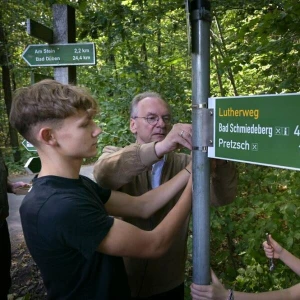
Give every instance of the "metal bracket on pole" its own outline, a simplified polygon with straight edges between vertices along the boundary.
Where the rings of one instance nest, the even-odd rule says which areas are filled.
[[[206,0],[201,0],[200,3],[199,7],[196,9],[191,8],[190,17],[191,22],[194,22],[200,20],[211,22],[212,20],[211,14],[210,11],[210,2]]]
[[[214,124],[213,115],[214,110],[212,109],[206,109],[205,111],[204,118],[204,122],[206,130],[207,131],[203,132],[204,138],[205,143],[206,141],[206,146],[209,147],[213,147],[213,128]]]
[[[203,144],[201,146],[202,152],[207,152],[207,148],[213,146],[213,109],[207,109],[207,103],[198,103],[200,104],[196,104],[192,105],[192,109],[201,109],[202,122],[203,126],[202,127],[203,129],[201,133],[202,134],[203,140],[202,138]]]
[[[213,21],[212,20],[212,18],[210,12],[203,8],[200,8],[200,10],[193,10],[191,14],[191,22],[201,20],[209,22]]]

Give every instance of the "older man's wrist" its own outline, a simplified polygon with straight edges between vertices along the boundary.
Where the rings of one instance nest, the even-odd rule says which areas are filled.
[[[139,145],[139,157],[142,164],[148,167],[151,167],[153,163],[157,162],[159,159],[156,154],[155,147],[155,142],[150,142],[152,143],[148,143]]]
[[[165,153],[162,151],[161,146],[161,141],[157,142],[155,142],[154,149],[155,152],[157,157],[160,159],[164,156]]]

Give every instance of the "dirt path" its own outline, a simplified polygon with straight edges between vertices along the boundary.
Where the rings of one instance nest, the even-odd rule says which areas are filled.
[[[25,243],[18,210],[24,196],[9,194],[9,199],[10,215],[8,221],[11,242],[12,264],[11,268],[12,286],[10,292],[9,300],[20,300],[27,296],[31,300],[42,300],[46,299],[46,292],[39,271],[31,257]],[[24,178],[17,177],[12,180],[19,181],[30,182]]]
[[[31,300],[42,300],[46,299],[46,292],[38,269],[31,257],[25,244],[24,240],[16,244],[12,245],[15,249],[12,253],[12,265],[11,270],[12,282],[12,286],[10,292],[10,299],[13,300],[29,295]]]

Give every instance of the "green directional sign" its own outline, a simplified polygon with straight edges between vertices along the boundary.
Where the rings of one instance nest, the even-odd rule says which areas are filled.
[[[280,94],[274,95],[239,97],[213,98],[209,99],[209,108],[214,109],[214,140],[213,147],[209,147],[208,156],[213,158],[217,158],[263,165],[291,169],[300,170],[300,94]]]
[[[23,139],[22,144],[28,151],[37,152],[36,148],[29,142],[26,140],[24,140]]]
[[[70,43],[68,44],[47,44],[29,45],[25,50],[22,55],[23,59],[26,61],[29,66],[52,66],[57,67],[61,66],[82,65],[96,65],[95,44],[93,43]]]

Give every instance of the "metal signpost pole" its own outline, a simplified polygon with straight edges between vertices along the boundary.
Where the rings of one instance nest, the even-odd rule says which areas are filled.
[[[209,112],[208,107],[210,67],[210,2],[198,0],[196,1],[191,1],[190,14],[192,34],[192,103],[193,149],[192,153],[193,157],[193,209],[192,213],[193,219],[193,283],[208,285],[210,282],[210,257],[209,253],[210,245],[210,236],[209,201],[210,179],[209,160],[207,154],[207,142],[205,139],[207,128],[205,121]]]

